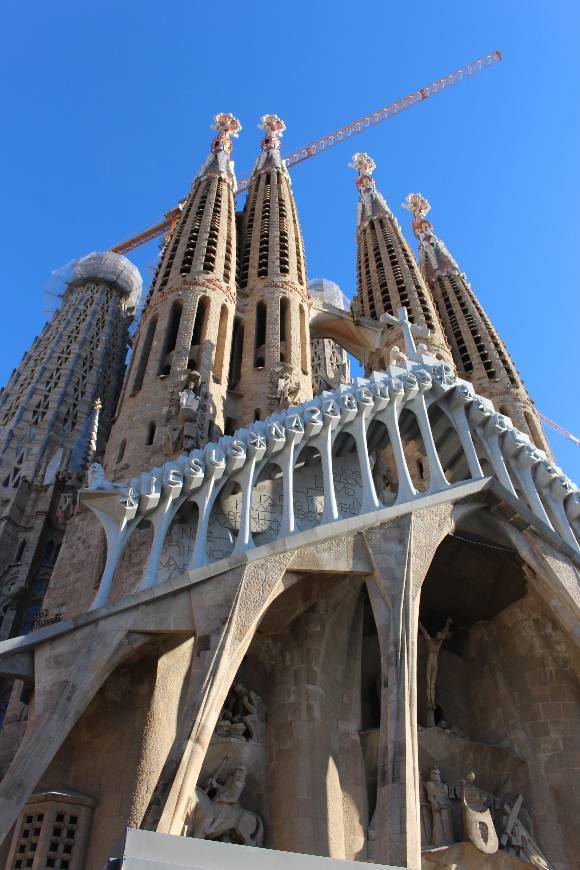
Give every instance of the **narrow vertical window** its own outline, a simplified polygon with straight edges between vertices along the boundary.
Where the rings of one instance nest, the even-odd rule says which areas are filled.
[[[126,439],[123,439],[120,444],[119,447],[117,457],[117,463],[120,463],[123,459],[126,447],[126,443],[127,443]]]
[[[193,370],[200,364],[201,354],[201,347],[205,337],[207,318],[207,314],[209,306],[209,299],[205,296],[201,296],[198,301],[191,341],[191,346],[188,363],[188,369]]]
[[[306,327],[306,322],[304,306],[301,303],[300,308],[300,332],[301,354],[301,369],[304,374],[308,374],[308,358],[309,348],[307,344]]]
[[[258,269],[257,273],[258,277],[264,277],[268,274],[269,256],[270,218],[270,197],[271,195],[270,172],[265,177],[262,200],[262,205],[259,244],[258,263]]]
[[[216,353],[214,367],[213,378],[217,383],[221,383],[223,378],[223,373],[225,354],[225,349],[227,336],[228,316],[228,310],[226,304],[223,304],[221,308],[218,330]]]
[[[229,374],[229,385],[231,389],[236,386],[240,380],[244,338],[244,328],[239,318],[235,317],[233,326],[232,343]]]
[[[173,354],[176,345],[183,306],[182,300],[176,300],[173,304],[171,309],[164,345],[163,352],[161,356],[158,375],[169,375],[171,370]]]
[[[290,339],[290,326],[289,322],[290,310],[290,304],[288,298],[284,296],[280,298],[279,317],[280,352],[280,362],[290,362],[290,347],[289,343]]]
[[[157,317],[153,317],[148,326],[140,356],[133,384],[132,395],[138,394],[142,386],[155,333],[157,324]]]
[[[145,442],[146,446],[151,446],[154,440],[156,429],[156,423],[152,420],[148,425],[146,433],[146,437]]]
[[[265,366],[266,340],[266,329],[267,307],[263,301],[259,301],[256,307],[255,340],[254,349],[254,368],[262,368]]]
[[[21,562],[24,552],[26,545],[26,541],[22,540],[19,545],[18,548],[15,559],[16,564],[17,563]]]

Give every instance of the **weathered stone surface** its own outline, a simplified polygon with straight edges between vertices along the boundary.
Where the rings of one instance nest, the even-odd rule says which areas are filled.
[[[422,854],[422,870],[447,870],[450,866],[460,870],[523,870],[530,867],[528,863],[518,858],[501,851],[491,855],[484,854],[477,849],[471,843],[463,842]]]

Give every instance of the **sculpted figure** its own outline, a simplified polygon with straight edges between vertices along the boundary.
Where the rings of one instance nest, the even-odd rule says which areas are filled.
[[[431,844],[435,846],[449,845],[454,842],[451,814],[451,804],[448,786],[441,779],[441,774],[439,768],[435,768],[430,772],[430,777],[425,784],[425,789],[432,814],[432,831]]]
[[[106,479],[103,466],[99,463],[91,463],[87,471],[88,489],[91,490],[113,490],[116,488],[114,484]]]
[[[419,773],[420,816],[421,830],[421,839],[422,849],[427,847],[431,844],[432,838],[432,821],[430,809],[430,802],[428,800],[424,781],[421,773]]]
[[[194,414],[198,409],[200,402],[200,397],[197,391],[190,385],[189,385],[178,394],[180,410],[189,420],[189,413]]]
[[[246,688],[241,682],[236,682],[229,693],[216,726],[216,734],[221,736],[263,743],[265,738],[265,708],[262,698],[255,692]]]
[[[291,380],[290,376],[288,372],[284,372],[278,379],[277,390],[277,398],[279,401],[281,403],[288,400],[289,396],[289,392]]]
[[[218,780],[218,772],[209,780],[204,789],[196,786],[196,804],[187,814],[184,835],[211,840],[216,840],[250,846],[262,846],[264,831],[261,818],[255,813],[245,810],[240,803],[240,798],[245,788],[247,773],[245,767],[237,767],[228,774],[223,783]]]
[[[262,699],[258,694],[251,690],[246,689],[241,683],[237,683],[234,688],[244,712],[242,715],[243,721],[246,727],[249,741],[263,743],[265,740],[265,707]]]
[[[405,352],[404,354],[396,344],[391,349],[389,355],[389,360],[390,364],[404,368],[406,367],[408,361]]]
[[[427,648],[426,681],[427,704],[429,711],[429,718],[428,725],[432,726],[435,724],[434,719],[436,683],[438,668],[438,658],[443,642],[452,636],[450,629],[452,619],[448,618],[444,628],[436,633],[435,637],[431,637],[423,625],[419,622],[419,628],[424,638]]]

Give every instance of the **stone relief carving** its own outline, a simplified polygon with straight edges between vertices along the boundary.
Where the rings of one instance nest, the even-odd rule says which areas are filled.
[[[534,839],[532,821],[523,804],[523,798],[521,794],[513,800],[495,796],[475,784],[476,774],[470,770],[458,785],[449,786],[444,783],[438,768],[434,768],[425,782],[421,775],[419,785],[421,836],[423,849],[451,845],[457,841],[454,835],[452,821],[452,806],[457,799],[461,803],[462,841],[469,841],[483,854],[494,854],[499,850],[503,850],[543,870],[553,870]]]
[[[273,367],[271,375],[270,396],[271,401],[269,403],[272,409],[289,403],[296,404],[301,401],[301,388],[300,381],[293,372],[292,367],[288,364],[283,363]]]
[[[528,820],[527,826],[521,818],[523,799],[522,795],[518,795],[512,807],[507,802],[503,803],[502,827],[503,829],[500,840],[501,846],[510,854],[514,855],[543,870],[551,870],[551,867],[535,841],[531,832],[531,820]]]
[[[246,785],[247,772],[245,767],[236,767],[221,780],[223,771],[228,759],[226,755],[213,777],[209,779],[204,788],[196,787],[196,803],[186,816],[183,835],[202,839],[215,840],[249,846],[259,846],[263,844],[264,831],[263,822],[259,815],[243,808],[240,799]]]
[[[438,659],[441,648],[444,641],[452,636],[450,629],[452,621],[449,617],[444,628],[431,637],[423,625],[419,622],[419,628],[424,638],[427,649],[426,680],[427,705],[428,709],[428,726],[435,726],[435,721],[434,716],[436,703],[435,699],[436,693],[436,683],[438,668]]]
[[[159,433],[158,440],[162,450],[169,457],[180,451],[204,447],[210,440],[219,438],[221,433],[214,423],[215,408],[206,384],[197,371],[190,372],[180,392],[173,391],[170,397],[166,421]]]
[[[241,682],[236,682],[229,692],[215,728],[216,735],[252,742],[264,743],[265,737],[265,707],[262,698],[255,692],[246,688]]]

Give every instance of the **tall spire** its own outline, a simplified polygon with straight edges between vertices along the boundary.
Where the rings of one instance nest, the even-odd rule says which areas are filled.
[[[181,450],[201,446],[224,430],[228,364],[236,298],[236,228],[234,199],[236,180],[231,156],[232,142],[241,129],[241,123],[230,113],[215,115],[213,127],[216,132],[207,158],[195,176],[190,193],[165,244],[135,339],[132,359],[105,459],[107,471],[112,477],[130,474],[133,469],[154,463]],[[181,403],[187,400],[198,408],[195,415],[185,413]],[[135,446],[126,457],[124,446],[129,437]]]
[[[466,277],[444,243],[436,234],[431,223],[427,218],[431,205],[421,193],[408,194],[403,207],[413,214],[412,229],[419,243],[419,260],[421,271],[430,288],[454,358],[459,374],[472,382],[480,394],[491,399],[498,410],[510,417],[519,429],[528,433],[536,446],[550,453],[550,449],[542,429],[539,419],[522,380],[503,342],[477,298]]]
[[[264,114],[258,127],[264,131],[260,152],[255,165],[240,226],[238,324],[233,346],[230,386],[235,392],[231,416],[239,425],[251,421],[255,415],[265,416],[285,405],[304,400],[312,396],[308,306],[309,298],[306,279],[304,247],[289,175],[280,153],[281,138],[285,130],[285,124],[276,114]]]
[[[427,328],[430,333],[428,342],[434,350],[450,361],[451,356],[428,289],[397,221],[382,195],[377,189],[373,174],[377,164],[367,153],[355,153],[349,165],[357,170],[358,175],[355,182],[359,196],[357,211],[357,291],[353,304],[354,313],[378,321],[384,313],[395,317],[400,308],[406,308],[410,322]],[[395,330],[384,348],[381,356],[372,362],[373,367],[382,368],[388,364],[388,350],[400,341],[400,336]]]

